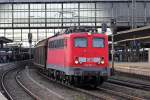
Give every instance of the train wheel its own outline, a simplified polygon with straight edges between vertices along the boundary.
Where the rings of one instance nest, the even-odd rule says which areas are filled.
[[[98,86],[98,84],[93,84],[89,86],[93,89],[96,89]]]
[[[65,75],[65,84],[69,85],[69,76]]]
[[[103,82],[107,80],[109,78],[106,76],[101,76],[100,79],[99,85],[100,83],[100,85],[104,83]]]
[[[56,80],[60,81],[60,72],[58,71],[56,71],[56,77],[55,75],[56,79]]]
[[[81,77],[79,76],[74,76],[73,80],[74,78],[74,86],[80,86],[82,83]]]
[[[74,85],[74,76],[70,76],[69,79],[69,81],[70,85]]]

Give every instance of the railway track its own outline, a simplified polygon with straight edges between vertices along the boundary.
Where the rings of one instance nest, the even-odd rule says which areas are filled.
[[[97,95],[86,90],[78,88],[65,84],[62,83],[54,80],[52,79],[40,72],[38,72],[41,76],[51,81],[52,82],[56,82],[56,83],[64,86],[70,89],[74,90],[87,94],[91,96],[95,96],[93,97],[103,100],[107,100],[105,99],[109,100],[107,99],[111,100],[112,99],[103,95]]]
[[[113,78],[110,78],[107,82],[120,85],[129,87],[137,89],[145,90],[146,91],[150,91],[150,85],[148,84],[142,83],[131,81],[127,80],[129,81],[125,80]]]
[[[8,86],[17,86],[19,89],[20,87],[19,92],[22,92],[18,94],[20,95],[18,96],[25,97],[19,94],[29,95],[27,96],[22,100],[34,100],[39,98],[35,95],[23,85],[23,82],[22,84],[20,80],[20,76],[19,74],[21,70],[21,69],[17,67],[14,67],[12,68],[8,70],[3,73],[1,81],[3,89],[4,90],[6,95],[9,99],[10,100],[20,100],[20,97],[14,97],[14,93],[12,93],[11,88],[10,90]],[[119,99],[124,100],[128,99],[135,100],[143,100],[143,98],[136,96],[130,95],[123,92],[120,92],[113,90],[101,87],[99,87],[95,90],[90,90],[76,87],[61,83],[62,82],[57,82],[57,83],[67,87],[73,90],[75,90],[83,93],[94,97],[101,100],[114,100]],[[39,74],[51,81],[56,82],[56,81],[51,79],[45,75],[41,73]],[[8,81],[6,80],[11,79],[11,77],[13,77],[12,80],[13,78],[13,83],[8,82]],[[112,83],[115,84],[116,84],[120,85],[120,82],[122,80],[117,80],[116,83]],[[141,84],[140,82],[140,85],[148,86],[144,88],[149,88],[149,85],[147,84]],[[124,83],[126,81],[121,82]],[[136,83],[132,82],[135,84],[138,84]],[[121,84],[123,86],[125,85]],[[136,87],[131,87],[134,88]],[[15,84],[14,82],[15,80]],[[130,87],[129,85],[128,87]]]
[[[147,80],[145,81],[150,81],[150,76],[148,76],[140,74],[136,74],[127,72],[115,71],[115,74],[121,76],[131,77],[136,79]]]
[[[130,99],[133,100],[143,100],[143,98],[136,96],[134,96],[120,92],[111,90],[112,89],[101,88],[103,87],[97,87],[99,88],[92,90],[94,89],[89,89],[91,90],[87,89],[81,88],[76,87],[61,83],[62,82],[58,82],[52,79],[51,79],[47,76],[42,73],[39,72],[40,75],[53,82],[55,82],[62,85],[67,87],[73,90],[77,90],[76,91],[84,93],[88,95],[92,96],[101,100],[114,100],[118,99],[125,100],[129,99],[130,100]]]
[[[101,91],[103,91],[107,93],[112,95],[112,94],[123,99],[132,100],[143,100],[143,98],[136,96],[130,95],[125,93],[112,90],[100,87],[97,88]]]
[[[13,67],[15,68],[12,68],[6,71],[2,74],[1,80],[2,88],[4,91],[5,96],[10,100],[22,100],[20,99],[27,100],[36,100],[37,98],[37,96],[36,96],[21,83],[19,79],[19,72],[22,70],[18,67]]]

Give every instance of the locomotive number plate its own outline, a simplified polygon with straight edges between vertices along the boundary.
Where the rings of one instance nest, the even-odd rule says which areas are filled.
[[[94,65],[91,64],[84,64],[84,66],[90,67]]]
[[[99,62],[100,60],[100,58],[87,58],[87,62]]]
[[[87,58],[87,62],[93,62],[93,58]]]
[[[79,57],[79,62],[86,62],[86,58],[84,57]]]

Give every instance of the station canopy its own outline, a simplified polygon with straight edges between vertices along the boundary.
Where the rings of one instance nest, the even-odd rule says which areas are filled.
[[[150,42],[150,26],[144,26],[146,27],[137,28],[125,31],[117,32],[118,33],[114,35],[114,39],[116,43],[121,43],[130,41],[137,40],[141,42],[146,43]]]
[[[5,37],[0,37],[0,43],[10,43],[14,41]]]
[[[105,2],[109,1],[107,2],[113,1],[117,1],[115,2],[120,1],[131,1],[129,0],[0,0],[0,2],[4,3],[5,2],[75,2],[79,1],[82,2],[87,1],[85,2],[90,1],[88,2],[93,1],[107,1]],[[142,0],[135,0],[138,1],[144,1]],[[146,0],[149,1],[150,1],[150,0]]]

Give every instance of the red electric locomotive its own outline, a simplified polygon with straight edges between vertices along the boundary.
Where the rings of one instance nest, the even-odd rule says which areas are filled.
[[[96,87],[96,86],[100,85],[103,81],[107,79],[110,74],[110,69],[108,65],[108,39],[106,34],[100,34],[91,29],[89,29],[82,27],[74,27],[69,29],[68,29],[62,34],[58,34],[54,36],[44,40],[40,41],[35,47],[35,51],[34,64],[36,65],[46,73],[46,74],[55,79],[66,83],[82,85],[88,85]]]

